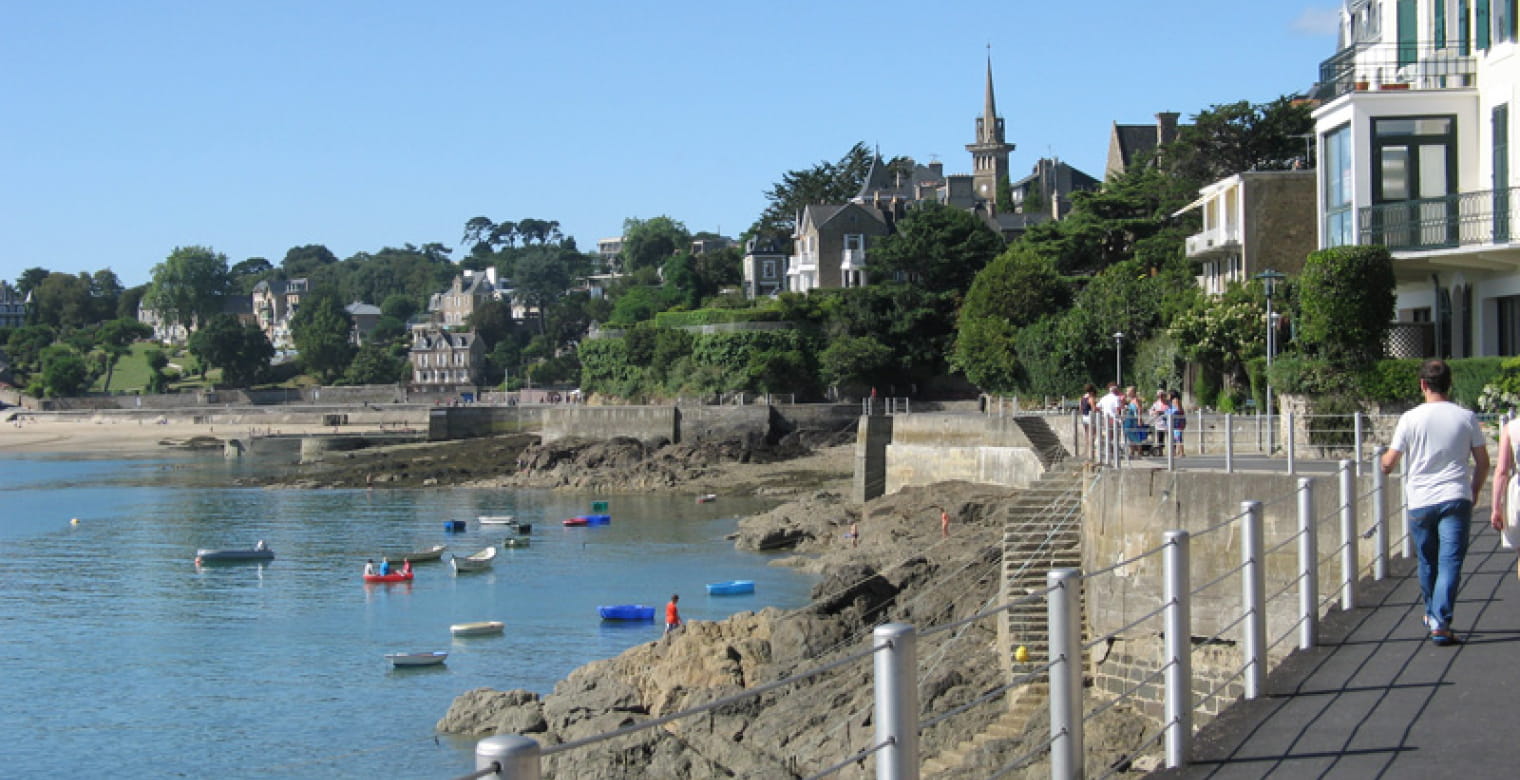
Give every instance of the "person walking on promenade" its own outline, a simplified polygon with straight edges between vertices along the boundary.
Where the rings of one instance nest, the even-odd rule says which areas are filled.
[[[1520,468],[1520,453],[1515,452],[1520,443],[1520,416],[1508,421],[1501,430],[1490,520],[1491,527],[1500,533],[1503,545],[1507,549],[1520,549]],[[1520,556],[1517,556],[1517,574],[1520,574]]]
[[[1185,456],[1184,432],[1186,427],[1186,415],[1181,392],[1177,390],[1172,390],[1170,397],[1171,410],[1170,415],[1171,420],[1170,427],[1175,457],[1181,457]]]
[[[1102,426],[1098,439],[1105,453],[1105,459],[1112,453],[1116,453],[1118,449],[1113,449],[1122,405],[1117,383],[1111,381],[1107,386],[1107,393],[1096,403],[1101,416],[1093,421]]]
[[[1417,550],[1419,579],[1425,606],[1425,621],[1431,641],[1442,646],[1458,641],[1451,628],[1456,597],[1467,547],[1473,507],[1491,467],[1484,436],[1474,414],[1450,401],[1451,370],[1445,362],[1439,359],[1426,361],[1420,369],[1419,380],[1424,402],[1400,417],[1389,448],[1379,464],[1386,475],[1407,455],[1409,460],[1403,479],[1410,530]]]
[[[1093,417],[1098,400],[1095,386],[1091,383],[1087,383],[1084,387],[1082,395],[1079,401],[1079,419],[1085,440],[1082,444],[1085,448],[1086,458],[1091,459],[1094,452],[1094,422]]]
[[[666,615],[665,634],[667,635],[682,625],[682,621],[678,609],[679,594],[673,594],[665,609]]]

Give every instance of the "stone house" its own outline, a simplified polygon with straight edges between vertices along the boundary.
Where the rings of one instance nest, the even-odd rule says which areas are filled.
[[[22,327],[25,323],[26,297],[21,295],[19,291],[5,281],[0,281],[0,328],[9,328]]]
[[[1161,112],[1156,114],[1156,123],[1152,125],[1121,124],[1114,122],[1112,126],[1105,170],[1105,179],[1111,179],[1126,172],[1138,159],[1159,147],[1176,139],[1180,128],[1185,126],[1178,123],[1180,115],[1174,112]]]
[[[413,339],[409,357],[413,375],[413,385],[423,389],[445,391],[479,385],[486,347],[473,330],[465,332],[450,331],[434,325],[413,328]]]
[[[1231,283],[1244,283],[1262,271],[1273,270],[1294,276],[1301,271],[1307,255],[1316,249],[1314,171],[1310,170],[1246,171],[1210,184],[1200,190],[1200,197],[1173,216],[1197,209],[1202,213],[1202,231],[1185,239],[1186,256],[1198,266],[1197,282],[1210,295],[1222,295]]]
[[[258,326],[276,349],[286,349],[293,346],[290,327],[302,299],[309,291],[309,283],[306,278],[286,280],[264,280],[255,285],[251,295],[252,313]]]

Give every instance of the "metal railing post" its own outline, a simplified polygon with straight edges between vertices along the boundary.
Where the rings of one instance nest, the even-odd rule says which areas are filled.
[[[1363,462],[1362,454],[1363,448],[1363,415],[1360,411],[1354,412],[1354,431],[1353,429],[1354,441],[1353,453],[1356,466],[1356,472],[1357,476],[1362,476]]]
[[[1047,573],[1048,594],[1050,719],[1051,737],[1051,777],[1055,780],[1082,780],[1084,769],[1082,694],[1082,670],[1080,632],[1080,599],[1081,569],[1066,568],[1053,570]]]
[[[1261,413],[1258,409],[1254,414],[1255,422],[1256,444],[1258,453],[1265,452],[1269,457],[1272,453],[1263,447],[1263,426]]]
[[[1200,410],[1195,411],[1196,419],[1194,425],[1197,432],[1196,454],[1201,455],[1206,454],[1206,438],[1205,434],[1206,426],[1205,414]]]
[[[1228,475],[1234,473],[1233,460],[1233,427],[1232,414],[1227,413],[1224,415],[1225,431],[1225,440],[1224,444],[1225,462],[1225,471]]]
[[[1174,435],[1172,427],[1173,419],[1173,415],[1164,415],[1162,429],[1163,446],[1165,450],[1167,468],[1168,472],[1175,471],[1174,453],[1175,447],[1173,440]]]
[[[1383,581],[1388,575],[1389,541],[1386,500],[1387,477],[1380,468],[1373,468],[1373,487],[1371,493],[1371,508],[1373,520],[1374,545],[1373,574],[1375,581]],[[1384,448],[1380,446],[1374,450],[1375,457],[1380,457]],[[1359,470],[1361,464],[1358,459],[1357,464]]]
[[[1342,546],[1341,551],[1341,563],[1342,609],[1348,611],[1354,609],[1356,605],[1355,585],[1358,573],[1358,536],[1355,529],[1356,517],[1356,502],[1354,476],[1349,460],[1340,460],[1339,465],[1340,520]]]
[[[505,780],[541,780],[540,746],[534,739],[518,735],[496,735],[479,740],[475,753],[477,771],[491,769],[494,765],[498,768],[493,776]]]
[[[1290,476],[1295,474],[1296,438],[1295,433],[1296,429],[1294,417],[1294,413],[1290,412],[1283,415],[1288,428],[1286,439],[1287,472]]]
[[[1265,571],[1263,556],[1263,504],[1259,501],[1242,501],[1241,506],[1244,516],[1244,525],[1242,533],[1242,608],[1247,617],[1242,626],[1243,640],[1245,698],[1251,700],[1263,696],[1266,666]]]
[[[875,739],[877,744],[885,746],[876,755],[876,780],[919,780],[918,741],[918,716],[916,632],[910,624],[890,623],[878,627],[873,631],[874,647],[879,649],[874,656]]]
[[[1173,530],[1164,533],[1164,601],[1168,605],[1165,615],[1165,652],[1169,665],[1165,676],[1166,738],[1166,767],[1171,768],[1183,767],[1190,761],[1193,727],[1190,596],[1190,534],[1183,530]]]
[[[1299,536],[1298,548],[1299,590],[1299,647],[1305,650],[1311,649],[1317,645],[1319,593],[1317,529],[1314,521],[1313,480],[1305,477],[1298,480],[1297,516]]]
[[[1407,561],[1415,557],[1414,541],[1411,532],[1405,473],[1404,461],[1402,459],[1398,466],[1398,475],[1400,489],[1398,510],[1401,517],[1401,524],[1402,538],[1401,551],[1403,558]]]

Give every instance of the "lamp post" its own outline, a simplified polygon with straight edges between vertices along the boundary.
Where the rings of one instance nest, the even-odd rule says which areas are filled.
[[[1273,451],[1272,418],[1273,404],[1270,374],[1276,343],[1276,316],[1273,311],[1273,297],[1276,285],[1284,279],[1286,275],[1269,268],[1254,276],[1263,283],[1266,303],[1266,363],[1267,375],[1265,381],[1265,407],[1267,419],[1267,450],[1269,454]]]
[[[1113,336],[1116,346],[1116,383],[1122,390],[1122,341],[1125,335],[1121,332],[1115,332]]]

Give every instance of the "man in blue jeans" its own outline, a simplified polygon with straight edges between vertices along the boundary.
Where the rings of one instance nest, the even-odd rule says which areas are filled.
[[[1425,604],[1425,622],[1431,641],[1442,646],[1458,641],[1450,626],[1469,536],[1473,506],[1488,475],[1490,464],[1485,438],[1473,413],[1449,401],[1451,371],[1443,360],[1428,360],[1421,367],[1419,377],[1424,403],[1400,417],[1391,443],[1380,464],[1384,473],[1390,473],[1405,455],[1409,456],[1404,475],[1404,491],[1411,532],[1418,554],[1419,579]],[[1469,455],[1475,467],[1469,469]]]

